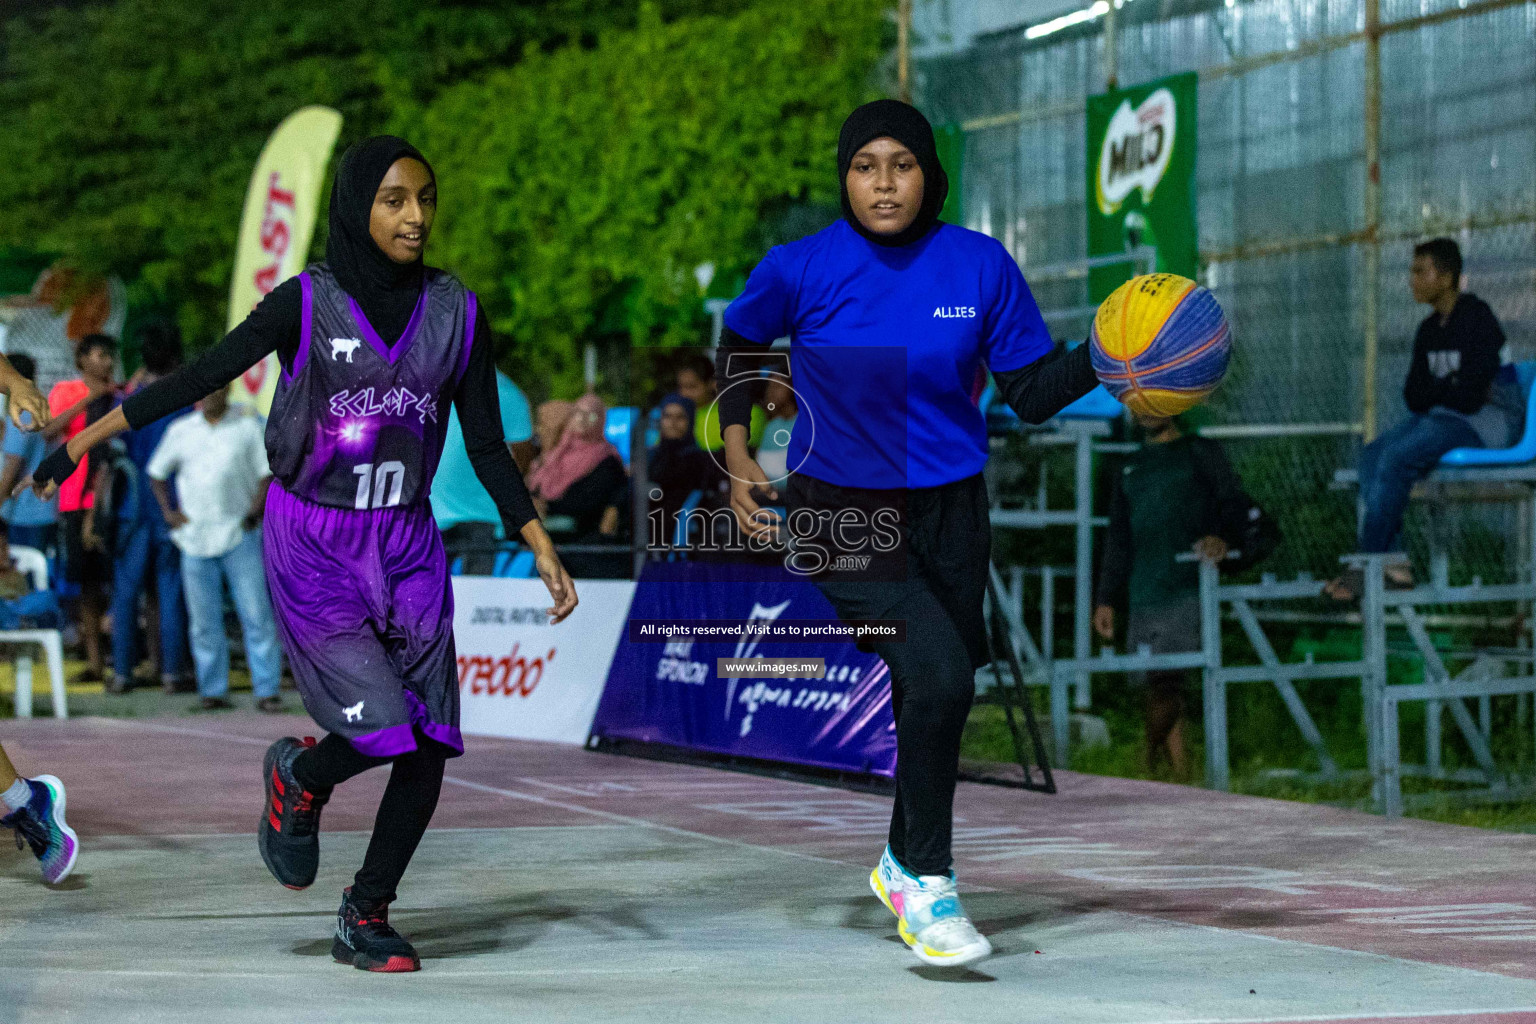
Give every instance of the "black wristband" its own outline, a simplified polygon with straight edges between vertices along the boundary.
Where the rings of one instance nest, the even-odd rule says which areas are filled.
[[[77,461],[70,457],[66,445],[60,445],[39,464],[33,475],[34,486],[44,486],[50,482],[60,486],[74,473],[78,465]]]

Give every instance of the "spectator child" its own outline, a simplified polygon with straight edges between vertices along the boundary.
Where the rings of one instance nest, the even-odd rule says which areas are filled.
[[[1239,537],[1249,508],[1238,479],[1218,442],[1183,433],[1175,419],[1136,414],[1147,443],[1127,459],[1114,483],[1099,579],[1098,605],[1093,616],[1094,631],[1105,640],[1113,640],[1117,607],[1128,606],[1126,648],[1133,652],[1145,645],[1154,653],[1177,653],[1201,649],[1198,564],[1176,561],[1176,556],[1193,550],[1204,558],[1218,562],[1226,556],[1230,540]],[[1176,779],[1189,779],[1190,768],[1184,733],[1186,672],[1180,670],[1137,673],[1132,678],[1145,689],[1145,763],[1150,772],[1166,757]]]
[[[712,452],[721,450],[724,446],[716,403],[717,389],[714,366],[705,356],[693,354],[688,356],[676,371],[676,393],[694,403],[696,409],[695,422],[695,441],[703,451]],[[766,420],[762,409],[754,405],[751,410],[748,444],[753,450],[761,443]]]
[[[94,503],[94,474],[105,461],[105,453],[92,451],[60,487],[57,497],[63,536],[65,581],[79,586],[78,621],[88,668],[77,677],[78,681],[102,681],[104,668],[100,643],[105,589],[111,566],[89,515]],[[52,421],[42,432],[46,439],[66,442],[109,411],[117,399],[114,381],[116,341],[107,335],[92,334],[80,339],[75,358],[81,377],[55,384],[48,396]]]

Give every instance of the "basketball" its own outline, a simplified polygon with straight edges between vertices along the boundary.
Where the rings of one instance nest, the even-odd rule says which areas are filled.
[[[1090,336],[1090,357],[1097,376],[1106,389],[1132,411],[1157,416],[1174,416],[1199,403],[1214,390],[1226,373],[1230,357],[1230,333],[1223,311],[1211,293],[1190,279],[1169,273],[1138,276],[1118,287],[1097,309]]]

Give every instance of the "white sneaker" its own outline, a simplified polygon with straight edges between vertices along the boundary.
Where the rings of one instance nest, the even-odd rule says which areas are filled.
[[[903,900],[898,929],[900,935],[921,961],[934,966],[951,967],[968,965],[993,953],[990,941],[978,931],[965,913],[957,895],[955,878],[951,874],[942,876],[926,875],[915,878],[907,875],[903,887]]]
[[[903,902],[904,880],[910,878],[895,860],[887,845],[879,862],[870,875],[870,886],[873,892],[890,911],[899,919],[902,913]]]

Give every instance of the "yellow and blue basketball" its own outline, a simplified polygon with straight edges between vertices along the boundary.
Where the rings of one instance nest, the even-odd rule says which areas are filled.
[[[1230,331],[1221,307],[1209,291],[1190,279],[1169,273],[1137,276],[1116,289],[1097,309],[1090,337],[1091,362],[1103,386],[1132,411],[1159,416],[1174,416],[1201,402],[1218,385],[1226,372],[1230,357]]]

